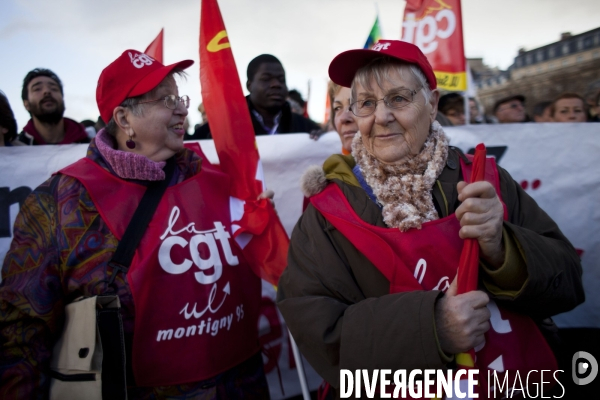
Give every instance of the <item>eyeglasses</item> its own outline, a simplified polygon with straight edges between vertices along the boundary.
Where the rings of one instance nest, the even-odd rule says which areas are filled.
[[[142,104],[156,102],[163,100],[166,108],[173,110],[177,108],[181,101],[186,109],[189,109],[190,100],[188,96],[186,95],[180,97],[173,95],[168,95],[164,97],[154,100],[139,102],[136,104]]]
[[[371,115],[375,112],[378,102],[383,101],[386,106],[391,109],[400,109],[408,105],[414,101],[414,97],[419,90],[400,89],[388,94],[381,99],[377,100],[373,99],[360,100],[350,105],[350,109],[355,116],[360,117],[366,117]]]

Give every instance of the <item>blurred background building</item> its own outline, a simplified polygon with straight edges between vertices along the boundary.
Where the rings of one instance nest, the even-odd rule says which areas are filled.
[[[595,96],[600,90],[600,27],[577,35],[572,35],[567,32],[562,34],[559,41],[531,50],[520,49],[511,66],[505,71],[484,65],[481,58],[468,59],[474,83],[477,88],[477,96],[485,107],[487,114],[491,113],[494,104],[498,99],[519,93],[526,97],[526,110],[530,116],[532,109],[537,102],[544,101],[551,101],[560,94],[566,92],[574,92],[583,96],[589,103],[593,103]]]

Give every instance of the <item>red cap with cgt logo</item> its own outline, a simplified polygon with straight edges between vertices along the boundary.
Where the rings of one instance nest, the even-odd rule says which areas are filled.
[[[136,50],[127,50],[103,70],[99,78],[96,93],[96,98],[101,117],[107,124],[112,117],[113,111],[126,99],[144,94],[154,89],[175,68],[185,69],[194,64],[193,60],[185,60],[166,66],[160,63],[149,56]]]
[[[431,91],[437,87],[437,83],[434,72],[426,57],[418,47],[410,43],[397,40],[380,40],[370,49],[361,49],[345,51],[336,56],[330,64],[329,69],[329,75],[333,82],[345,87],[351,87],[352,82],[357,71],[374,59],[384,56],[388,56],[408,63],[417,65],[425,76],[429,84]]]

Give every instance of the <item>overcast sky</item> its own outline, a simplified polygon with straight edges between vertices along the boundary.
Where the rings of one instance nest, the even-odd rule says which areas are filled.
[[[180,94],[188,94],[192,100],[189,114],[192,125],[200,120],[196,107],[201,102],[198,67],[198,49],[200,0],[0,0],[0,89],[8,95],[20,129],[29,118],[20,98],[23,78],[29,70],[38,67],[50,68],[63,80],[66,108],[65,116],[78,120],[98,118],[94,89],[101,70],[125,50],[131,48],[143,51],[161,29],[165,29],[165,63],[171,63],[188,58],[197,61],[189,70],[188,81],[180,83]],[[286,70],[289,89],[297,88],[306,98],[308,81],[312,81],[309,111],[313,120],[323,120],[328,66],[331,59],[341,51],[362,47],[374,21],[378,9],[384,38],[399,39],[405,2],[401,0],[379,0],[375,2],[364,0],[220,0],[219,3],[244,89],[246,65],[254,56],[269,52],[281,60]],[[532,49],[558,40],[561,32],[581,33],[600,26],[600,0],[462,0],[465,49],[467,57],[483,57],[486,64],[504,69],[511,65],[520,47]]]

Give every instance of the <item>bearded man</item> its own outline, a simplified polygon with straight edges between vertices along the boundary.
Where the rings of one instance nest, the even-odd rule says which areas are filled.
[[[76,121],[63,117],[65,109],[62,82],[55,73],[48,69],[34,69],[27,74],[23,81],[22,98],[24,106],[29,113],[31,118],[18,136],[18,140],[28,145],[90,143],[90,139],[86,133],[85,128]]]

